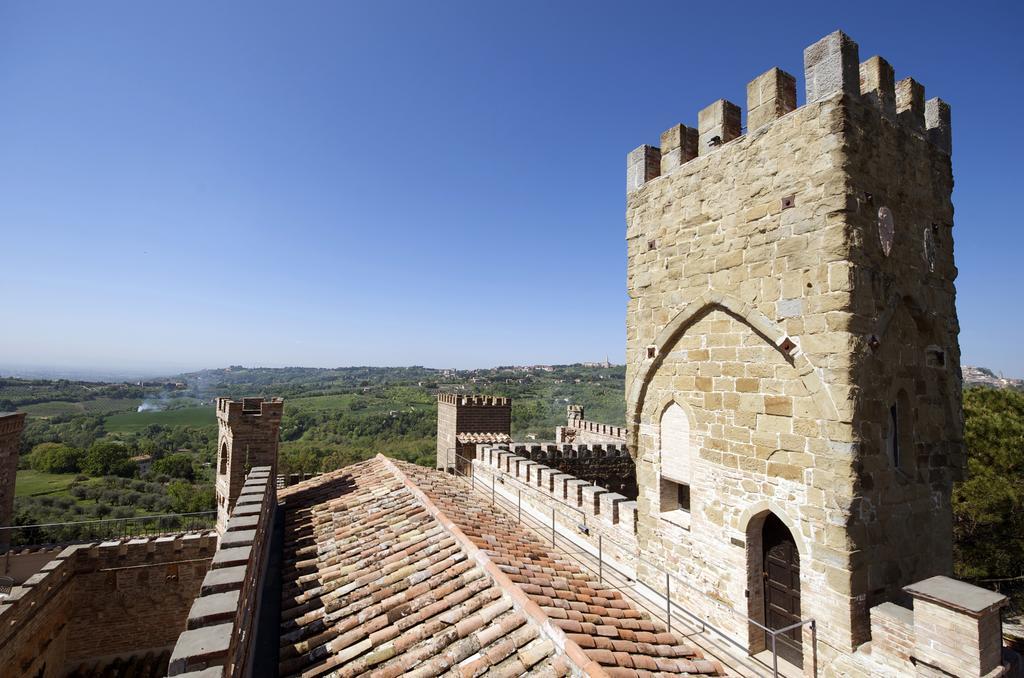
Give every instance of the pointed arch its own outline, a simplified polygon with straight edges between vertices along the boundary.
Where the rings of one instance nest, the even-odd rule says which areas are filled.
[[[654,342],[653,356],[643,358],[627,393],[627,420],[631,425],[630,445],[637,447],[642,406],[648,386],[669,352],[669,348],[685,333],[688,328],[711,311],[720,309],[743,323],[777,350],[795,369],[823,418],[835,420],[839,416],[831,393],[822,380],[817,370],[798,346],[790,352],[782,351],[782,345],[790,339],[783,329],[754,307],[730,295],[708,290],[676,314],[659,333]]]

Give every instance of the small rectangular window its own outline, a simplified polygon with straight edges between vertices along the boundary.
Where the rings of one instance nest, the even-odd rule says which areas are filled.
[[[691,489],[689,484],[675,481],[662,477],[661,482],[661,511],[665,512],[682,511],[689,512],[691,505]]]

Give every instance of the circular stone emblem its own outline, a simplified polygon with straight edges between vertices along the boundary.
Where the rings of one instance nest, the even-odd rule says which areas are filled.
[[[878,224],[879,236],[883,252],[887,257],[891,253],[894,236],[894,222],[892,214],[889,208],[882,206],[878,212]]]
[[[923,254],[930,271],[934,273],[936,256],[936,248],[935,235],[932,227],[925,227],[923,236],[924,246]]]

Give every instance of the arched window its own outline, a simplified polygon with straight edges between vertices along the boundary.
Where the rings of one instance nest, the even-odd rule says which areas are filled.
[[[226,443],[227,442],[223,442],[221,447],[219,469],[219,474],[223,475],[227,473],[227,467],[228,449]]]
[[[687,413],[678,403],[672,402],[662,413],[659,432],[661,452],[661,511],[690,510],[691,456],[690,422]]]

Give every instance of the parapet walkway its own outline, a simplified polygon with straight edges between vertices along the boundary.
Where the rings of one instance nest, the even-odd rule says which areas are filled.
[[[519,521],[522,527],[534,533],[539,539],[553,544],[553,548],[583,570],[620,592],[631,603],[670,628],[702,651],[707,658],[717,660],[730,676],[742,678],[774,676],[772,656],[767,650],[755,656],[749,655],[738,640],[727,640],[685,612],[676,602],[672,603],[671,618],[668,613],[669,606],[665,593],[653,589],[638,581],[635,567],[604,549],[599,555],[597,546],[561,521],[551,521],[551,514],[542,512],[531,501],[521,501],[515,489],[503,484],[492,485],[456,476],[484,502],[491,503]],[[795,678],[803,676],[801,669],[779,658],[777,675]]]

